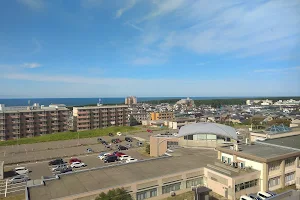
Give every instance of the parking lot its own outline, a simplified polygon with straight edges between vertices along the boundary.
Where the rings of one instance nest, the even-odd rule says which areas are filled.
[[[86,155],[86,148],[91,148],[95,152],[101,152],[107,150],[104,145],[98,143],[97,139],[98,137],[93,138],[88,138],[76,140],[59,141],[53,142],[49,142],[34,144],[28,144],[9,146],[4,146],[0,147],[0,160],[4,161],[6,165],[10,165],[19,163],[34,162],[53,159],[57,157],[69,157],[73,156]],[[134,139],[132,143],[135,148],[137,140],[133,138],[145,141],[149,140],[150,135],[152,135],[165,132],[166,130],[156,131],[152,133],[144,132],[136,133],[133,135],[126,135]],[[125,136],[124,134],[121,136],[115,136],[111,137],[107,136],[100,137],[108,143],[110,143],[113,138],[118,138],[124,141],[120,144],[124,146],[129,143],[124,140]],[[112,143],[112,150],[117,149],[116,145]]]

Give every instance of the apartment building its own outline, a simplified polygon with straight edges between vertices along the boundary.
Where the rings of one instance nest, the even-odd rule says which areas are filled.
[[[39,104],[35,104],[32,106],[21,106],[7,107],[6,108],[4,104],[0,104],[0,140],[7,140],[27,137],[31,137],[58,132],[63,132],[69,130],[68,126],[70,118],[69,117],[69,110],[65,106],[59,105],[61,106],[52,105],[48,107],[40,106]]]
[[[128,96],[130,97],[126,97],[125,100],[125,104],[128,105],[133,105],[137,104],[137,98],[134,96]]]
[[[81,131],[94,129],[103,128],[111,126],[128,126],[129,124],[129,116],[128,105],[105,106],[103,106],[99,104],[98,106],[78,107],[73,107],[73,120],[74,130],[77,131]]]
[[[151,120],[171,120],[175,118],[174,113],[172,112],[151,112],[150,114],[151,116]]]

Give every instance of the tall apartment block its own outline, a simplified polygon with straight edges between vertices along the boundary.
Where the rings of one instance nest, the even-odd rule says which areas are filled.
[[[128,105],[105,106],[98,104],[98,106],[77,107],[73,107],[73,118],[74,130],[77,131],[81,131],[94,129],[103,128],[111,126],[128,126],[129,124],[129,116]]]
[[[132,105],[137,104],[137,98],[134,96],[128,96],[130,97],[126,97],[125,100],[125,104],[128,105]]]
[[[70,118],[69,117],[70,112],[65,106],[61,104],[57,105],[51,105],[48,107],[40,106],[39,104],[35,104],[32,106],[19,106],[7,107],[6,108],[4,104],[0,104],[0,140],[5,140],[21,138],[38,136],[44,134],[51,134],[51,133],[68,131],[69,129]]]

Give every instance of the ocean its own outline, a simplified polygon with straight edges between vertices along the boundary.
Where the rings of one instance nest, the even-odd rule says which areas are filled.
[[[38,103],[41,105],[47,106],[51,104],[64,104],[67,106],[80,106],[85,105],[94,104],[98,103],[99,99],[100,98],[16,98],[12,99],[0,99],[0,104],[5,104],[5,106],[21,106],[28,105],[29,100],[31,105],[34,103]],[[180,99],[185,98],[187,97],[137,97],[138,102],[140,102],[152,100],[175,99]],[[125,102],[125,98],[101,98],[101,102],[104,104],[120,104]],[[195,100],[208,99],[217,99],[234,98],[232,97],[190,97],[190,98]],[[239,97],[234,97],[237,98]]]

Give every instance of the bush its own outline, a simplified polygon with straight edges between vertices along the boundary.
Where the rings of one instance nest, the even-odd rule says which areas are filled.
[[[132,196],[123,188],[116,188],[118,189],[113,189],[108,191],[108,193],[106,193],[102,192],[99,196],[94,199],[97,200],[133,200]]]
[[[149,154],[150,154],[150,144],[147,144],[145,148],[146,153]]]

